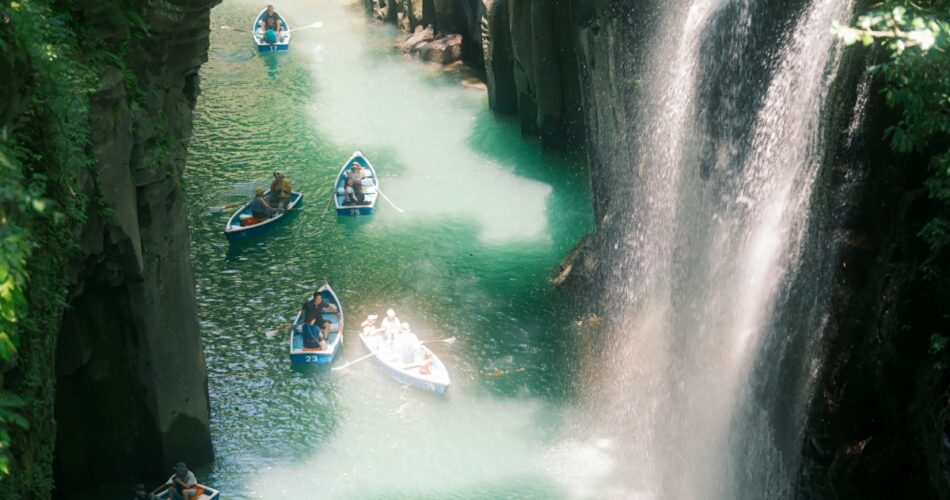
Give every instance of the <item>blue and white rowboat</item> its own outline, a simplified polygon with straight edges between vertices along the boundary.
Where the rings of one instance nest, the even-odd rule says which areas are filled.
[[[289,48],[291,33],[289,26],[285,19],[278,13],[282,26],[282,32],[276,43],[268,43],[264,37],[264,33],[261,28],[260,23],[267,11],[266,6],[256,18],[251,28],[252,35],[259,52],[270,52],[287,51]]]
[[[264,233],[277,225],[282,220],[293,210],[302,205],[303,201],[302,193],[297,192],[291,192],[290,201],[286,210],[264,221],[254,225],[248,226],[242,226],[241,221],[252,216],[251,205],[253,200],[249,202],[232,214],[229,218],[225,227],[225,234],[229,241],[235,241]],[[269,195],[269,190],[264,193],[265,198]]]
[[[330,322],[328,345],[325,350],[318,347],[304,347],[303,338],[303,326],[304,319],[299,311],[291,329],[290,336],[290,346],[289,351],[292,364],[328,364],[332,362],[341,350],[343,340],[344,312],[339,300],[335,293],[327,282],[316,291],[321,293],[323,301],[336,307],[338,313],[324,313],[324,319]],[[312,294],[307,299],[312,299]]]
[[[388,376],[406,385],[441,395],[445,394],[451,383],[446,367],[436,355],[424,345],[420,345],[416,357],[416,362],[405,364],[401,361],[400,355],[382,335],[367,335],[360,332],[359,337],[365,349],[370,353],[375,353],[374,360]],[[432,353],[429,375],[420,373],[422,356],[427,352]]]
[[[363,216],[372,214],[377,200],[379,182],[375,170],[369,161],[360,151],[356,151],[344,164],[335,182],[333,196],[338,216]],[[354,205],[346,204],[345,187],[346,172],[351,168],[353,164],[359,164],[368,175],[362,181],[364,196],[364,205]]]
[[[193,500],[219,500],[220,496],[219,491],[204,485],[198,484],[195,486],[199,491],[197,495],[193,497]],[[169,492],[167,488],[156,495],[158,499],[170,499]]]

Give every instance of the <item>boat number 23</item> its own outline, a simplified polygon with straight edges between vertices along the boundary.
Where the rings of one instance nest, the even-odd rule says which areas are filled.
[[[305,359],[306,364],[307,363],[318,363],[318,356],[314,355],[307,355]]]

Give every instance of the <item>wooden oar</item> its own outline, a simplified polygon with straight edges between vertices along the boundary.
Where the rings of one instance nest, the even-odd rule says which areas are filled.
[[[378,351],[366,355],[344,364],[340,366],[334,367],[330,370],[338,371],[364,360],[377,355]]]
[[[246,33],[250,33],[253,34],[253,32],[249,30],[245,29],[235,28],[228,26],[221,26],[220,29]]]
[[[243,202],[238,202],[218,207],[214,207],[211,209],[212,213],[218,213],[224,211],[243,205],[247,203],[246,201],[241,201]]]
[[[404,211],[393,203],[377,185],[376,191],[390,204],[390,205],[400,213],[404,213]]]
[[[448,344],[450,345],[454,343],[457,339],[456,337],[452,337],[445,339],[441,339],[429,340],[420,342],[420,344],[435,343],[439,343],[439,342]]]
[[[289,32],[292,32],[305,29],[318,28],[322,27],[322,22],[317,21],[307,26],[296,28],[289,30]]]

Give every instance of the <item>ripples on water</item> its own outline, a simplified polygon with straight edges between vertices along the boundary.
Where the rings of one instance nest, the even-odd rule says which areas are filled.
[[[348,2],[293,1],[276,6],[296,26],[320,20],[325,28],[298,32],[289,53],[258,55],[245,34],[214,30],[208,63],[204,67],[187,172],[199,312],[208,367],[216,464],[199,475],[225,491],[228,498],[387,497],[440,497],[457,498],[563,496],[569,493],[557,461],[563,434],[575,425],[565,412],[573,400],[572,371],[568,358],[574,314],[545,280],[559,260],[591,226],[588,184],[582,161],[543,153],[520,137],[516,122],[489,113],[485,92],[462,87],[455,78],[392,51],[393,29],[372,25]],[[397,385],[368,361],[341,372],[291,369],[283,336],[301,301],[326,277],[339,293],[351,325],[392,305],[423,339],[458,336],[454,347],[433,346],[450,368],[454,386],[444,400]],[[280,168],[305,196],[305,208],[264,239],[229,246],[222,233],[226,215],[210,209],[246,198]],[[329,183],[354,148],[364,150],[379,171],[383,190],[407,212],[401,215],[381,200],[372,220],[337,219],[328,208]],[[260,7],[248,1],[227,1],[212,12],[212,26],[244,27]],[[362,354],[357,338],[348,329],[342,359],[353,359]],[[264,332],[279,330],[272,340]]]

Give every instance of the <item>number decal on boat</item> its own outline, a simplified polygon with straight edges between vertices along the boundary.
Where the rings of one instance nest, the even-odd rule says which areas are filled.
[[[351,216],[353,216],[355,217],[360,215],[360,210],[355,208],[351,209]]]
[[[318,356],[314,355],[307,355],[306,358],[306,362],[309,363],[318,363]]]

